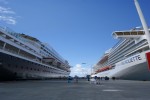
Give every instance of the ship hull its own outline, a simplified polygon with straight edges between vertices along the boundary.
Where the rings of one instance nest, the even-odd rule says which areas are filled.
[[[108,77],[115,77],[120,79],[133,80],[150,80],[150,71],[149,71],[147,66],[147,62],[143,62],[145,63],[141,63],[137,65],[131,66],[116,73],[112,74],[110,72],[110,76]]]
[[[69,74],[69,72],[66,72],[66,74],[63,74],[59,72],[61,70],[53,69],[50,67],[45,66],[42,64],[37,63],[33,62],[23,59],[20,58],[12,55],[7,54],[3,52],[0,52],[0,80],[6,80],[23,79],[47,79],[54,78],[67,77]]]
[[[129,59],[125,59],[124,61],[119,62],[119,64],[113,69],[98,73],[92,76],[95,77],[93,76],[103,77],[107,76],[111,78],[114,77],[118,79],[133,80],[150,80],[150,70],[149,70],[147,61],[145,56],[146,52],[143,53],[139,54],[138,55],[140,58],[141,56],[140,60],[139,60],[129,63],[122,65],[121,64],[121,63],[126,61]],[[133,58],[137,56],[137,55],[136,55],[132,57],[130,58]]]

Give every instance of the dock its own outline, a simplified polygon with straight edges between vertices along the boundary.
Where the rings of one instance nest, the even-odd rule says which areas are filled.
[[[100,81],[100,84],[98,85],[90,82],[84,79],[80,79],[78,83],[75,83],[73,80],[71,83],[67,83],[67,80],[38,80],[18,81],[14,81],[0,82],[0,99],[3,100],[150,100],[150,81],[139,81],[119,80],[109,80],[105,81],[105,80]]]

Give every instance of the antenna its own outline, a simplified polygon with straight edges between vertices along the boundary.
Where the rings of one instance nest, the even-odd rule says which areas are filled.
[[[150,36],[147,24],[146,23],[145,19],[142,12],[139,4],[137,0],[134,0],[136,8],[138,13],[143,27],[145,32],[145,35],[150,49]]]

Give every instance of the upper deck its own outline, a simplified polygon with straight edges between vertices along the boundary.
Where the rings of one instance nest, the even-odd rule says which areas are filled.
[[[116,31],[112,34],[114,38],[118,39],[119,38],[139,38],[144,35],[145,35],[144,31],[142,30],[137,31],[133,30],[135,31]]]
[[[23,34],[17,33],[8,28],[6,28],[0,27],[0,47],[4,50],[5,48],[5,51],[11,52],[15,54],[20,55],[24,57],[28,57],[27,58],[41,62],[46,63],[45,59],[42,58],[53,58],[55,61],[52,63],[56,66],[61,66],[61,67],[69,69],[70,68],[69,63],[58,54],[53,48],[48,45],[41,42],[37,39],[33,37]]]

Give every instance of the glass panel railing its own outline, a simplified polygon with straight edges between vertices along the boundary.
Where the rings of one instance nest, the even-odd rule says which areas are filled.
[[[124,32],[124,35],[130,35],[130,32]]]
[[[121,32],[116,32],[117,35],[123,35],[123,33]]]
[[[138,32],[131,32],[131,35],[137,35]]]
[[[139,35],[143,35],[146,34],[142,31],[139,31],[138,34]]]

